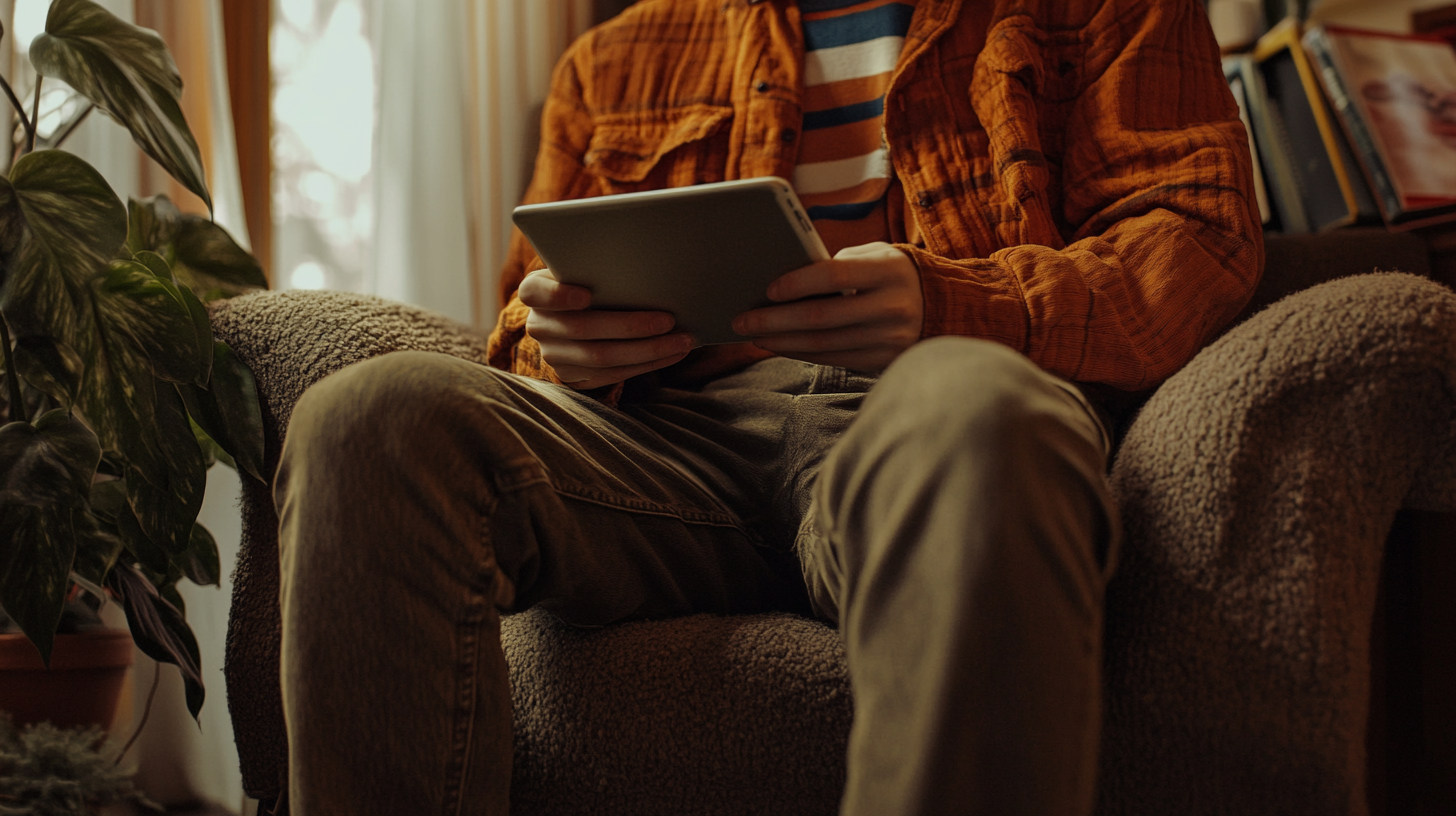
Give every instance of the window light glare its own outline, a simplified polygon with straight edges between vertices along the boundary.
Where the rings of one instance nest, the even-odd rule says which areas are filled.
[[[280,0],[278,7],[286,21],[295,28],[307,31],[312,27],[315,15],[315,0]]]
[[[292,288],[314,290],[323,288],[325,283],[325,270],[322,265],[315,261],[305,261],[296,266],[290,274],[290,284]]]
[[[33,39],[44,31],[45,22],[51,0],[16,0],[13,11],[13,46],[20,54],[28,54],[29,47]]]

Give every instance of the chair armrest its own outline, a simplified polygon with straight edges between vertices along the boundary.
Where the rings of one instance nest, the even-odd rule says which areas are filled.
[[[352,363],[398,350],[435,351],[485,364],[486,360],[486,335],[429,311],[367,295],[320,291],[298,290],[281,292],[259,292],[219,302],[211,308],[214,331],[250,367],[257,382],[265,416],[280,441],[295,402],[309,385]]]
[[[1116,577],[1106,590],[1106,716],[1101,810],[1124,813],[1136,801],[1149,811],[1192,814],[1363,813],[1365,730],[1369,700],[1371,623],[1384,544],[1398,509],[1456,510],[1452,439],[1456,436],[1456,292],[1413,275],[1366,274],[1326,283],[1283,299],[1228,332],[1159,388],[1129,429],[1111,475],[1126,534]]]

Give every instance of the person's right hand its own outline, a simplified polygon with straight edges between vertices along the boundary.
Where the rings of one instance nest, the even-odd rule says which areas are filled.
[[[518,289],[519,298],[530,310],[525,329],[540,345],[543,359],[552,366],[564,384],[582,390],[616,384],[631,377],[665,367],[683,359],[696,343],[686,332],[671,332],[675,321],[671,313],[591,310],[591,292],[585,288],[559,283],[547,269],[528,274]]]

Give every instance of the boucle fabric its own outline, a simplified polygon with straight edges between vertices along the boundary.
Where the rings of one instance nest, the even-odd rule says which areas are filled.
[[[1274,304],[1211,345],[1153,396],[1128,432],[1112,472],[1127,535],[1121,562],[1107,594],[1106,717],[1100,812],[1110,814],[1363,814],[1370,631],[1383,545],[1398,508],[1456,511],[1452,393],[1456,393],[1456,295],[1441,285],[1409,275],[1375,274],[1325,284]]]
[[[1406,274],[1344,279],[1295,295],[1230,331],[1160,389],[1132,425],[1113,472],[1128,529],[1120,572],[1108,592],[1108,699],[1101,812],[1108,814],[1363,814],[1363,730],[1368,678],[1365,654],[1381,544],[1396,507],[1456,509],[1451,390],[1456,373],[1456,294]],[[820,624],[788,615],[686,618],[581,630],[534,611],[505,619],[503,637],[512,674],[517,736],[514,812],[522,814],[834,813],[850,716],[849,691],[836,633]],[[351,362],[397,349],[435,350],[483,360],[484,338],[436,316],[364,296],[293,292],[250,295],[215,306],[214,329],[252,367],[263,397],[271,467],[293,403],[308,384]],[[228,692],[246,790],[269,801],[286,785],[286,749],[279,697],[276,521],[267,487],[250,483],[244,490],[244,543],[237,570],[227,655]]]

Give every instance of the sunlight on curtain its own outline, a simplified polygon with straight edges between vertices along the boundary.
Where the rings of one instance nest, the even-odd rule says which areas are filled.
[[[364,271],[370,259],[375,229],[375,211],[372,192],[377,98],[375,82],[375,50],[365,0],[275,0],[270,49],[273,74],[275,268],[277,288],[367,290]]]
[[[591,0],[469,0],[466,4],[468,29],[466,102],[468,137],[467,154],[470,188],[471,319],[483,327],[493,326],[499,307],[496,285],[498,271],[505,258],[511,230],[510,214],[528,183],[539,136],[539,119],[554,64],[570,43],[590,26],[593,11]]]

